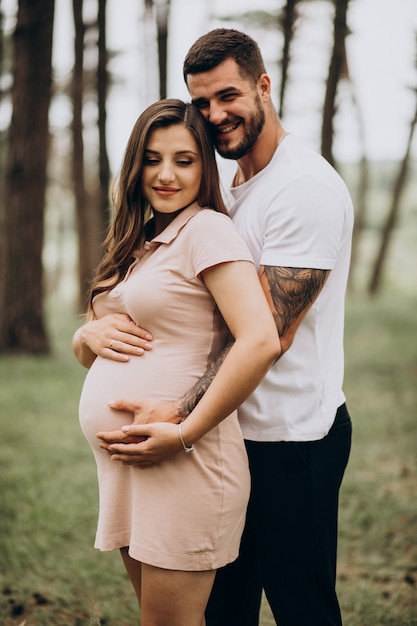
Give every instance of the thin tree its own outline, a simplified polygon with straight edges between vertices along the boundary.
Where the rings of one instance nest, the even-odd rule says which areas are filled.
[[[106,125],[107,114],[106,107],[109,79],[107,67],[108,57],[106,30],[106,4],[107,0],[99,0],[98,5],[98,50],[97,83],[98,121],[99,147],[99,181],[100,185],[99,200],[99,217],[101,224],[100,229],[103,236],[107,231],[109,220],[109,198],[110,168],[107,148]]]
[[[147,70],[147,79],[145,85],[144,101],[148,103],[158,97],[162,99],[167,97],[167,60],[168,38],[168,29],[170,9],[170,0],[145,0],[144,5],[144,16],[143,20],[145,43],[145,54]],[[158,91],[155,90],[155,72],[158,72]]]
[[[170,7],[170,0],[159,0],[156,4],[156,20],[157,30],[158,52],[159,82],[159,94],[160,99],[166,98],[167,94],[167,52],[168,30]]]
[[[402,196],[405,188],[410,165],[411,155],[411,150],[414,134],[417,123],[417,88],[415,88],[416,102],[415,112],[410,124],[408,139],[405,153],[400,165],[394,187],[391,206],[384,224],[382,230],[380,242],[374,263],[368,287],[368,291],[371,295],[375,295],[380,289],[384,265],[388,255],[388,251],[394,229],[398,222]],[[417,66],[417,54],[416,56],[416,68]]]
[[[99,228],[97,217],[97,203],[88,191],[86,183],[83,130],[84,131],[82,115],[83,111],[85,87],[84,55],[86,26],[83,19],[83,0],[73,0],[73,11],[75,32],[74,45],[74,64],[71,85],[71,93],[73,110],[72,129],[73,146],[72,155],[72,171],[74,191],[76,206],[76,217],[78,241],[78,274],[79,296],[79,311],[85,311],[90,282],[97,262],[100,239],[98,232]]]
[[[4,20],[3,9],[2,4],[0,0],[0,106],[3,99],[3,91],[1,85],[4,72],[4,55],[5,50],[4,39],[5,39],[4,32]],[[1,133],[0,138],[0,171],[4,173],[4,163],[3,159],[4,155],[3,144],[3,133]],[[3,187],[3,181],[1,176],[0,181],[0,194]],[[0,228],[1,226],[1,207],[0,209]]]
[[[345,40],[348,32],[347,23],[347,15],[349,0],[335,0],[335,6],[333,36],[333,47],[326,86],[325,98],[323,111],[321,141],[321,153],[333,166],[335,161],[333,153],[334,121],[336,110],[336,98],[338,83],[343,73],[346,60],[346,53]]]
[[[156,72],[158,71],[158,60],[157,39],[154,15],[154,4],[153,0],[144,0],[143,26],[144,38],[144,64],[145,80],[143,81],[142,96],[144,102],[148,104],[157,99],[161,92],[161,88],[159,84],[155,79]]]
[[[87,210],[88,200],[85,183],[84,166],[84,148],[82,115],[83,107],[84,75],[83,69],[85,26],[83,19],[83,0],[73,0],[74,34],[74,62],[71,86],[71,92],[73,113],[72,122],[72,139],[73,143],[72,156],[72,174],[76,207],[76,218],[79,250],[78,257],[79,303],[79,309],[84,311],[86,303],[88,284],[91,279],[91,268],[89,242],[89,223]]]
[[[3,24],[4,20],[3,11],[1,0],[0,1],[0,77],[4,76],[3,75],[3,69],[4,49],[4,29]],[[2,91],[0,87],[0,101],[1,103],[2,95]]]
[[[13,37],[14,57],[12,99],[13,110],[8,137],[8,149],[5,180],[5,197],[8,201],[4,203],[0,267],[0,352],[47,353],[50,349],[44,316],[43,301],[43,275],[42,254],[44,234],[44,213],[47,176],[46,172],[48,152],[48,115],[51,96],[52,70],[52,51],[54,0],[19,0],[16,26]]]
[[[300,0],[287,0],[279,18],[279,24],[284,36],[284,40],[281,65],[281,80],[279,94],[279,106],[278,110],[280,118],[283,118],[285,111],[285,97],[288,80],[288,76],[291,57],[290,53],[297,20],[299,16],[298,7]]]

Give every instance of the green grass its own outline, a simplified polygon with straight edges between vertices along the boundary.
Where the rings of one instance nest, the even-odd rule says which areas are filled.
[[[342,493],[341,510],[339,589],[346,622],[350,626],[378,625],[417,626],[417,420],[417,335],[416,296],[404,298],[399,293],[372,302],[360,301],[352,302],[348,309],[346,353],[347,368],[345,385],[354,422],[353,451]]]
[[[97,511],[97,496],[95,466],[91,452],[78,427],[77,404],[85,372],[72,357],[69,338],[78,321],[69,313],[52,314],[54,353],[50,358],[4,357],[0,359],[0,415],[2,436],[0,440],[0,623],[4,626],[138,626],[139,617],[135,599],[118,553],[100,553],[93,548]],[[373,300],[357,295],[348,299],[346,341],[346,391],[354,425],[353,449],[341,495],[338,589],[346,626],[417,626],[417,383],[417,295],[396,293]],[[262,612],[262,626],[275,624],[265,603]]]

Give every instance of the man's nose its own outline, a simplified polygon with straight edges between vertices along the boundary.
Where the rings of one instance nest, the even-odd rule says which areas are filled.
[[[221,123],[227,118],[227,114],[222,104],[213,102],[215,103],[210,103],[208,111],[208,120],[211,124],[215,125],[219,125]]]

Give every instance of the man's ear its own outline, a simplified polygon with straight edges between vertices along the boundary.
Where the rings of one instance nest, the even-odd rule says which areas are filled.
[[[269,99],[271,91],[271,81],[270,77],[266,74],[262,74],[259,78],[258,81],[258,89],[260,90],[260,94],[263,99]]]

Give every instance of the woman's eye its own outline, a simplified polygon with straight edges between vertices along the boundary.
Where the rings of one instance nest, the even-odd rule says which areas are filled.
[[[145,157],[144,162],[145,165],[155,165],[159,163],[158,159],[154,158],[149,158]]]
[[[186,167],[192,165],[192,161],[190,160],[179,160],[178,162],[177,160],[177,165],[184,167]]]

